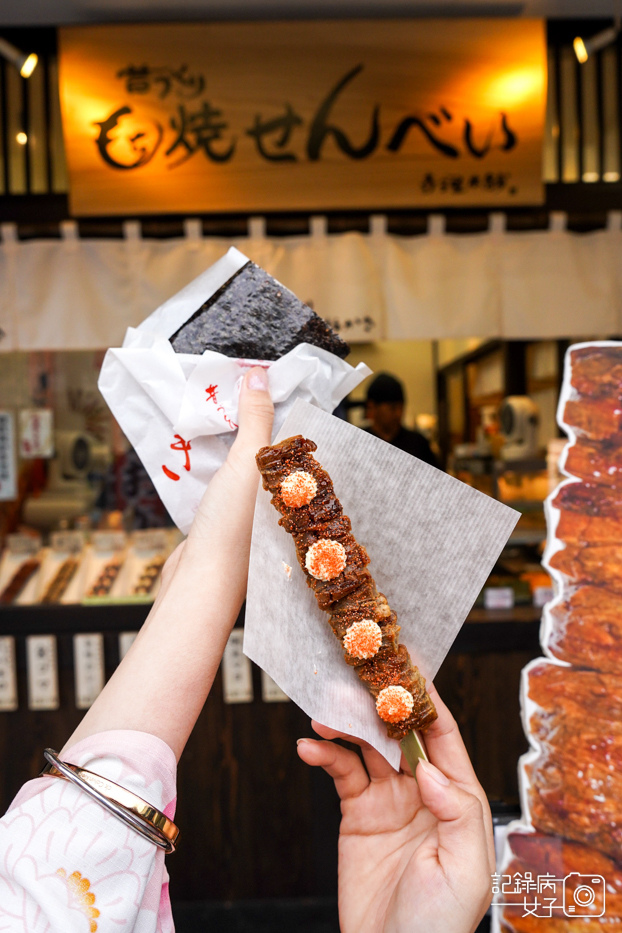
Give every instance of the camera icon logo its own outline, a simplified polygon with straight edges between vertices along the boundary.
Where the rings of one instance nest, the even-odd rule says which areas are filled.
[[[563,880],[563,910],[565,915],[569,917],[599,917],[605,914],[605,880],[603,876],[594,874],[586,875],[575,872],[571,872]]]

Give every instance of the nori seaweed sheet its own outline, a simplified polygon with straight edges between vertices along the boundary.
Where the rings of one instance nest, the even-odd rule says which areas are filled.
[[[348,355],[350,348],[313,310],[302,302],[290,291],[254,263],[249,262],[197,310],[192,316],[170,339],[175,352],[200,354],[209,349],[234,358],[276,360],[302,342],[322,348],[342,358]]]

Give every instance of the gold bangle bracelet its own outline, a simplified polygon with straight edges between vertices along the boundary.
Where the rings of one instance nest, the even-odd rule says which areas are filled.
[[[43,752],[48,763],[41,772],[39,776],[50,776],[62,778],[74,784],[102,805],[120,820],[169,854],[175,850],[179,834],[178,827],[159,810],[132,792],[97,774],[73,764],[61,761],[53,749],[48,748]]]

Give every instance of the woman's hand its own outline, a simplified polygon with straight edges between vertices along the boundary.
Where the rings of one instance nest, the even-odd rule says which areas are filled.
[[[254,366],[245,376],[241,388],[238,413],[239,427],[237,435],[225,462],[210,483],[198,510],[187,540],[187,550],[196,552],[203,557],[205,541],[211,540],[216,529],[227,530],[221,537],[221,544],[238,564],[241,555],[246,555],[244,572],[248,569],[252,524],[259,478],[255,456],[261,447],[270,444],[273,419],[273,405],[268,391],[267,370]],[[239,582],[243,582],[244,596],[246,585],[246,571]]]
[[[187,540],[176,549],[163,568],[162,583],[157,599],[134,644],[65,747],[89,735],[113,729],[128,729],[151,733],[165,740],[179,758],[211,687],[228,638],[245,598],[254,507],[259,476],[254,457],[260,447],[270,443],[273,414],[266,371],[256,366],[245,375],[240,392],[237,435],[226,460],[206,490]]]
[[[362,742],[314,723],[314,730],[326,739],[341,737],[361,746],[364,766],[356,752],[327,741],[303,739],[298,742],[298,755],[309,764],[323,767],[334,780],[341,802],[342,817],[339,841],[339,912],[342,933],[473,933],[492,898],[491,875],[495,870],[492,824],[487,798],[475,775],[455,721],[433,687],[430,691],[440,715],[424,735],[430,763],[419,762],[416,781],[403,758],[400,773],[396,772],[376,750]]]

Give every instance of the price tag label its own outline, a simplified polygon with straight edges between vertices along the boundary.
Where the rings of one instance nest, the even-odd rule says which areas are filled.
[[[552,600],[554,595],[552,587],[544,586],[540,586],[533,589],[533,606],[542,608],[547,603]]]
[[[486,587],[484,590],[484,605],[485,609],[510,609],[514,607],[514,590],[510,587]]]
[[[54,454],[53,409],[41,408],[39,409],[24,409],[19,412],[19,422],[20,436],[19,449],[20,457],[25,459],[44,458],[51,458]]]
[[[266,672],[262,670],[262,697],[263,701],[268,703],[279,702],[288,702],[289,698],[287,695],[278,685]]]
[[[132,536],[132,542],[136,551],[150,551],[154,550],[159,551],[166,550],[167,546],[167,535],[165,530],[161,529],[146,529],[135,531]]]
[[[15,711],[18,707],[16,665],[15,658],[15,640],[13,636],[4,636],[0,638],[0,711]]]
[[[119,649],[119,661],[123,660],[136,638],[138,633],[134,631],[130,632],[121,632],[119,635],[119,641],[118,645]]]
[[[41,535],[35,535],[15,533],[7,535],[7,546],[9,551],[13,554],[34,555],[41,549]]]
[[[79,531],[61,531],[52,533],[51,538],[51,545],[54,551],[61,553],[68,553],[72,554],[80,552],[84,546],[84,534]]]
[[[222,665],[224,702],[229,704],[253,702],[252,668],[250,660],[242,652],[243,634],[243,628],[232,630],[224,653]]]
[[[88,709],[103,689],[105,676],[104,667],[103,636],[100,632],[91,634],[76,634],[73,639],[74,649],[74,669],[76,704],[77,709]]]
[[[11,501],[17,499],[17,475],[14,418],[12,413],[7,411],[0,411],[0,501]]]
[[[126,534],[122,531],[98,531],[93,533],[92,538],[92,543],[95,550],[101,552],[115,552],[124,550],[126,543]]]
[[[27,636],[28,707],[32,710],[54,710],[59,708],[57,653],[56,638],[52,635],[34,636]]]

